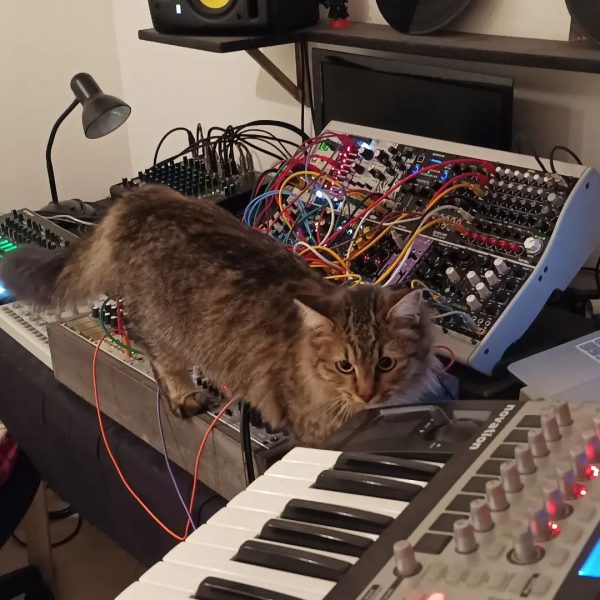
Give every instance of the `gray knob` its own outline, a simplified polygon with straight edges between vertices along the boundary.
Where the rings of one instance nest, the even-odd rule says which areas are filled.
[[[494,260],[494,267],[496,271],[499,275],[501,277],[505,275],[509,272],[509,267],[505,261],[504,259],[498,258]]]
[[[544,457],[548,455],[549,451],[543,431],[541,430],[534,431],[530,430],[528,433],[528,443],[532,453],[533,457],[538,458]]]
[[[523,528],[514,535],[514,539],[513,550],[511,554],[512,560],[518,564],[526,565],[535,563],[540,557],[540,552],[534,542],[534,537],[528,522]]]
[[[519,170],[515,170],[514,175],[515,179],[519,180],[520,181],[524,179],[525,175],[524,173]]]
[[[590,463],[595,463],[600,462],[600,439],[594,430],[586,430],[581,434],[587,456]]]
[[[538,254],[542,251],[543,247],[543,242],[537,238],[529,237],[524,241],[524,247],[526,251],[529,256],[534,256]]]
[[[556,194],[555,192],[551,192],[547,197],[547,201],[554,207],[558,208],[563,205],[565,200],[564,195],[560,194]]]
[[[533,455],[529,446],[521,445],[523,446],[518,446],[515,450],[515,458],[517,466],[518,472],[523,475],[533,474],[537,469],[534,460]]]
[[[487,270],[484,275],[486,281],[490,287],[494,287],[500,283],[500,280],[496,274],[493,270]]]
[[[503,488],[508,493],[515,493],[520,492],[523,488],[523,484],[520,477],[517,466],[516,461],[509,461],[500,465],[500,475]]]
[[[575,472],[569,465],[561,465],[557,468],[558,482],[559,488],[565,499],[575,499],[577,496],[577,489]]]
[[[590,477],[590,464],[586,452],[582,447],[578,445],[570,451],[571,463],[577,481],[587,481]]]
[[[473,312],[477,312],[481,310],[482,306],[481,302],[479,300],[476,295],[472,294],[470,294],[466,299],[467,304],[469,307]]]
[[[484,499],[479,498],[472,501],[470,505],[470,520],[473,526],[473,529],[478,532],[486,532],[494,528],[494,523],[492,519],[490,506],[488,504]]]
[[[448,267],[446,270],[446,275],[448,279],[451,283],[456,283],[460,282],[460,278],[461,279],[459,274],[454,267]]]
[[[477,541],[476,541],[473,527],[469,520],[465,519],[460,519],[454,523],[454,539],[456,552],[462,554],[470,554],[476,551],[478,547]]]
[[[572,418],[569,404],[566,402],[561,402],[555,405],[554,410],[557,421],[559,427],[565,427],[569,426],[573,424],[573,420]]]
[[[482,282],[478,282],[475,287],[476,291],[481,299],[487,299],[490,295],[490,291],[488,287]]]
[[[478,274],[474,271],[469,271],[467,274],[467,279],[471,285],[471,286],[475,287],[481,280]]]
[[[414,549],[408,540],[402,540],[395,543],[393,547],[393,551],[396,564],[396,569],[399,575],[405,578],[412,577],[421,571],[421,564],[417,561]]]
[[[550,518],[552,519],[559,520],[565,517],[568,511],[564,501],[564,496],[560,488],[556,485],[550,485],[543,488],[546,509]]]
[[[497,480],[492,480],[487,482],[485,488],[487,502],[493,512],[501,512],[507,510],[509,506],[506,494],[501,481]]]
[[[551,537],[552,533],[550,525],[548,513],[544,502],[541,506],[537,506],[530,509],[531,530],[534,535],[534,539],[541,541],[547,540]]]
[[[542,431],[544,432],[544,436],[547,442],[554,442],[560,440],[561,435],[556,417],[552,414],[542,414],[541,419]]]

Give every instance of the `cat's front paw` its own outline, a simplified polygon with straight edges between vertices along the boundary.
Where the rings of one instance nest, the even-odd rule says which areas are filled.
[[[175,401],[171,400],[170,405],[172,412],[178,417],[184,419],[188,419],[208,411],[213,406],[213,398],[205,392],[201,391],[196,391],[189,393]]]

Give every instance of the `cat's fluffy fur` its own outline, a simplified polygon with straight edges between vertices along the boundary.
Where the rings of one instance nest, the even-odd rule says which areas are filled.
[[[205,409],[205,397],[194,388],[188,370],[196,364],[211,381],[226,386],[233,397],[249,401],[273,427],[287,426],[303,444],[320,444],[351,415],[365,408],[368,402],[382,402],[423,385],[432,365],[429,323],[420,294],[394,291],[370,285],[348,288],[331,284],[275,240],[246,226],[224,210],[209,202],[186,198],[165,187],[151,186],[131,193],[117,203],[93,234],[68,249],[51,253],[26,249],[12,253],[4,263],[2,278],[15,296],[44,306],[65,305],[106,294],[118,294],[125,299],[129,333],[150,360],[162,389],[176,413],[188,417]],[[383,356],[396,362],[389,372],[377,367]],[[355,369],[347,375],[339,371],[339,361],[348,361]]]

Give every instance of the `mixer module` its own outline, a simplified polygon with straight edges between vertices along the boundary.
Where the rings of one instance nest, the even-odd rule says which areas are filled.
[[[33,245],[44,248],[50,252],[67,246],[78,239],[76,235],[60,227],[53,222],[27,209],[13,211],[0,217],[0,263],[7,254],[25,245]],[[4,288],[0,280],[0,328],[26,348],[48,367],[52,368],[46,328],[48,323],[59,320],[60,314],[53,310],[41,312],[22,302],[11,302],[10,291]]]
[[[347,286],[371,281],[384,286],[421,288],[432,307],[436,343],[451,348],[460,362],[489,375],[507,348],[525,332],[555,289],[565,289],[597,247],[600,212],[600,175],[594,169],[563,163],[557,164],[558,173],[543,172],[532,157],[333,122],[315,141],[262,196],[251,200],[244,217],[245,222],[279,239],[313,265],[323,269],[327,277]]]
[[[112,186],[110,190],[112,198],[116,198],[128,191],[147,184],[156,183],[164,184],[187,196],[201,198],[211,198],[229,210],[237,210],[247,202],[256,183],[256,175],[250,165],[232,163],[214,163],[209,160],[184,156],[181,160],[162,163],[139,172],[136,177],[129,179],[124,178],[121,183]]]

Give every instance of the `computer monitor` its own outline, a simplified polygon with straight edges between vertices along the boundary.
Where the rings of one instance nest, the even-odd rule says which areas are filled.
[[[514,83],[513,79],[396,61],[388,58],[365,56],[322,49],[313,49],[312,56],[313,66],[316,128],[321,131],[332,119],[377,128],[503,150],[511,150]]]

